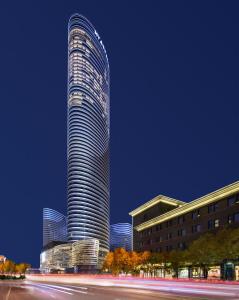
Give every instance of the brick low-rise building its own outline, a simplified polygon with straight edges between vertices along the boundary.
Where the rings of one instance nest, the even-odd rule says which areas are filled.
[[[138,251],[164,252],[176,249],[185,249],[194,240],[204,233],[219,230],[228,225],[235,226],[239,226],[239,182],[236,182],[188,203],[170,198],[162,195],[156,197],[130,212],[132,217],[133,233],[133,250]]]

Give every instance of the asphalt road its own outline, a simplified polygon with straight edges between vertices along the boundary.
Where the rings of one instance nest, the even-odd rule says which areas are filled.
[[[239,285],[228,285],[216,284],[198,283],[172,282],[162,281],[155,283],[145,282],[135,284],[131,285],[128,281],[121,283],[117,286],[75,285],[52,283],[45,283],[25,281],[20,282],[16,281],[0,282],[0,300],[35,300],[42,299],[47,300],[51,299],[64,300],[72,299],[71,300],[79,299],[90,300],[144,300],[148,299],[151,300],[155,299],[166,300],[188,300],[192,299],[203,300],[210,300],[225,299],[234,300],[239,299]]]

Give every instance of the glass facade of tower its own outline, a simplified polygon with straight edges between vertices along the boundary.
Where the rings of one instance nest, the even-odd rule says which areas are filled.
[[[132,249],[132,225],[128,223],[118,223],[110,226],[110,250],[113,251],[117,248],[123,248],[128,251],[131,251]]]
[[[67,137],[68,181],[68,241],[84,240],[89,238],[98,239],[100,244],[100,248],[109,249],[109,126],[109,66],[106,52],[102,42],[98,34],[90,22],[83,16],[76,14],[70,18],[68,29],[68,129]]]
[[[55,210],[48,208],[44,208],[43,211],[43,247],[44,247],[54,242],[66,242],[67,240],[67,224],[66,217],[62,214]]]

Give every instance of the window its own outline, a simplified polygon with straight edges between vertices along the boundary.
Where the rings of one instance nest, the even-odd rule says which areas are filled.
[[[230,215],[228,217],[228,224],[234,223],[233,222],[233,217],[234,216]]]
[[[195,220],[199,217],[200,217],[200,210],[199,209],[192,212],[192,219]]]
[[[201,231],[201,225],[199,224],[195,224],[197,225],[193,225],[192,228],[192,233],[196,233]]]
[[[163,241],[162,236],[158,237],[157,237],[155,241],[158,242],[162,242]]]
[[[234,216],[234,222],[239,222],[239,213],[235,213]]]
[[[220,220],[219,219],[215,219],[214,222],[214,226],[215,228],[219,227],[220,223]]]
[[[157,247],[159,248],[156,248],[156,252],[162,252],[162,248],[161,247]]]
[[[178,232],[178,236],[185,236],[186,234],[186,230],[184,229],[179,229]]]
[[[180,216],[179,218],[178,216],[178,224],[182,224],[185,220],[185,217],[184,216]]]
[[[144,221],[145,220],[148,218],[147,214],[144,214],[143,217]]]
[[[173,249],[172,245],[168,245],[170,246],[166,246],[166,251],[168,252],[172,250]]]
[[[185,242],[180,242],[179,244],[178,242],[178,247],[180,250],[184,250],[186,247],[186,246]]]
[[[220,220],[218,219],[214,219],[216,220],[209,220],[208,223],[208,229],[213,229],[219,227],[220,223]]]
[[[172,233],[168,233],[166,239],[167,237],[167,240],[172,238]]]
[[[156,231],[158,231],[162,229],[162,224],[158,224],[160,225],[156,225]]]
[[[172,226],[172,220],[170,220],[166,222],[166,227],[168,227]]]
[[[213,220],[209,220],[208,223],[208,229],[213,229],[214,228],[214,224]]]
[[[228,207],[229,206],[233,206],[236,202],[236,196],[231,196],[233,197],[229,197],[227,200]]]
[[[214,212],[218,209],[219,205],[218,203],[215,203],[208,205],[208,213],[210,213]]]
[[[148,235],[151,235],[152,231],[152,228],[148,229]]]
[[[239,212],[238,212],[233,215],[228,215],[228,224],[232,224],[234,222],[239,223]]]

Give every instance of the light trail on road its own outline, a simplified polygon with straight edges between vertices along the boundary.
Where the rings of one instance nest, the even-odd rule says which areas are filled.
[[[75,299],[84,300],[154,300],[158,299],[163,300],[224,300],[228,299],[233,300],[239,299],[239,285],[216,284],[196,283],[190,283],[171,281],[121,280],[91,279],[90,284],[82,283],[75,284],[73,283],[45,282],[46,283],[26,280],[21,282],[12,281],[4,282],[0,282],[0,300],[47,300],[52,299],[63,300],[77,300]],[[85,278],[84,282],[88,280]]]

